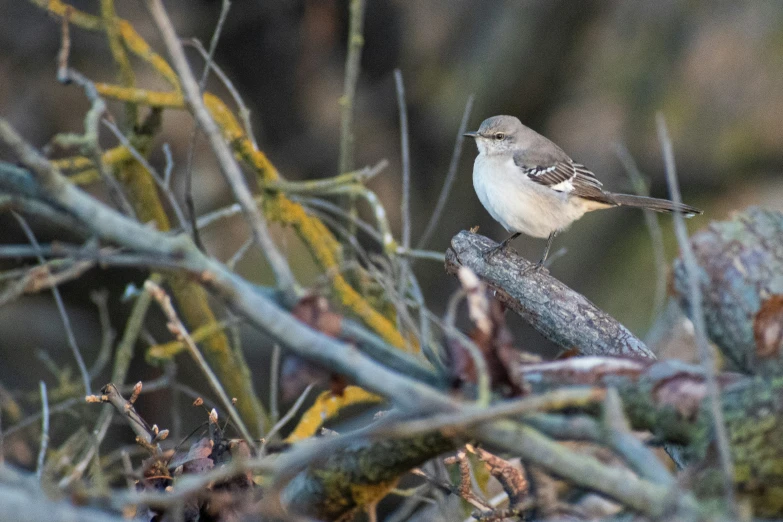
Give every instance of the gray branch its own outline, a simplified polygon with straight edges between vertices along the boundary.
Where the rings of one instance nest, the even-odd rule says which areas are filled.
[[[480,235],[463,231],[452,238],[451,246],[446,253],[446,270],[454,275],[461,265],[468,267],[496,292],[496,296],[546,337],[566,349],[577,348],[583,355],[608,355],[655,359],[654,355],[639,339],[613,318],[598,308],[586,298],[568,287],[544,271],[520,273],[532,264],[511,250],[500,252],[486,262],[482,254],[496,244],[489,239]]]

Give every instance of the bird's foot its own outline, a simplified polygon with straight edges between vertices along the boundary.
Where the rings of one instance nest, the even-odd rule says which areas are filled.
[[[489,262],[496,254],[505,249],[505,244],[501,243],[485,251],[482,256],[485,262]]]
[[[520,275],[525,275],[534,273],[545,272],[549,272],[545,265],[543,259],[538,262],[534,264],[530,264],[521,270]]]

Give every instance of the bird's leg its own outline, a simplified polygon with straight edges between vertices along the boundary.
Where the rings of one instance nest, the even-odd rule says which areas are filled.
[[[502,250],[506,247],[509,242],[515,239],[521,235],[521,233],[518,232],[514,233],[499,244],[491,248],[484,253],[483,256],[486,262],[488,260],[498,252]]]
[[[544,266],[545,262],[547,258],[552,245],[554,239],[557,234],[557,231],[553,231],[548,238],[547,243],[542,259],[537,263],[533,265],[530,265],[521,271],[523,274],[529,271],[540,271]]]

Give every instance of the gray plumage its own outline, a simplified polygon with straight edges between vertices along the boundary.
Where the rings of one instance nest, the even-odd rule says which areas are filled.
[[[474,164],[473,181],[477,195],[488,212],[510,232],[514,233],[511,239],[522,233],[535,237],[549,237],[545,258],[554,235],[567,227],[588,211],[619,206],[637,207],[662,212],[680,212],[689,217],[702,211],[685,204],[678,205],[668,200],[607,192],[591,170],[583,165],[575,162],[556,144],[521,123],[516,117],[502,115],[485,119],[478,131],[465,134],[475,139],[479,152]]]

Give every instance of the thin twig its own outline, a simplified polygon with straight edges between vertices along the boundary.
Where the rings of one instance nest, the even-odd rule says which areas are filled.
[[[338,205],[329,201],[320,198],[292,196],[292,201],[298,202],[306,206],[310,210],[317,208],[327,211],[352,223],[364,232],[380,245],[384,244],[381,234],[368,223],[353,215],[343,209]]]
[[[483,406],[487,406],[491,398],[491,383],[486,359],[478,346],[467,336],[455,327],[456,315],[457,308],[462,299],[468,295],[469,289],[464,287],[454,293],[449,300],[448,304],[446,317],[439,323],[446,336],[457,342],[467,351],[473,362],[476,376],[477,394],[477,403]],[[432,317],[437,321],[437,317],[433,313]]]
[[[44,381],[40,381],[40,389],[42,408],[42,430],[40,446],[37,460],[36,475],[37,479],[40,481],[42,477],[45,459],[49,441],[49,408],[47,392],[47,388]]]
[[[719,389],[717,384],[715,360],[707,339],[702,300],[702,291],[699,280],[700,269],[688,237],[683,215],[679,213],[674,213],[674,227],[687,276],[691,314],[700,361],[705,372],[711,412],[715,430],[715,437],[721,468],[723,472],[725,501],[728,509],[737,514],[734,491],[734,474],[730,447],[723,414]],[[667,179],[671,199],[677,205],[683,204],[678,181],[672,144],[663,114],[658,112],[656,120],[659,140],[661,145],[665,163]]]
[[[399,115],[402,174],[401,185],[402,189],[401,202],[401,210],[402,230],[401,234],[402,248],[410,251],[411,242],[410,199],[411,182],[409,133],[407,107],[402,73],[399,69],[395,69],[394,74]],[[402,257],[399,261],[399,272],[398,293],[404,298],[407,292],[408,284],[408,273],[410,269],[410,260]]]
[[[85,117],[85,132],[83,136],[67,134],[58,136],[58,141],[65,144],[78,144],[92,158],[98,172],[106,185],[112,200],[125,214],[135,217],[135,213],[117,180],[108,172],[102,160],[103,154],[99,144],[99,121],[102,115],[107,113],[106,103],[99,95],[93,82],[77,71],[68,67],[69,53],[71,47],[69,25],[69,16],[65,15],[62,21],[61,47],[58,57],[58,65],[57,78],[60,83],[67,84],[73,82],[82,87],[92,106]],[[122,64],[126,59],[121,47],[115,56]],[[112,36],[116,28],[107,26],[110,43],[112,43]],[[108,5],[104,3],[101,11],[106,11]],[[109,14],[113,17],[113,9],[110,5]],[[123,73],[130,70],[123,68]],[[131,73],[130,81],[133,82]],[[112,51],[118,50],[113,47]]]
[[[171,185],[171,177],[173,172],[174,164],[173,158],[172,154],[171,149],[168,143],[164,143],[162,147],[163,152],[166,160],[164,171],[163,182],[164,186],[170,189]]]
[[[411,272],[410,282],[411,296],[414,300],[418,308],[419,320],[420,348],[425,357],[430,363],[439,373],[443,373],[444,368],[437,349],[433,349],[431,345],[431,327],[429,318],[427,315],[428,308],[420,285],[415,275]]]
[[[259,455],[262,456],[266,453],[266,447],[273,438],[297,413],[314,386],[314,383],[310,383],[304,390],[297,399],[294,404],[283,417],[279,419],[269,432],[265,435],[259,451]]]
[[[465,495],[461,488],[450,483],[429,475],[419,468],[415,468],[411,470],[412,474],[423,478],[446,493],[455,495],[461,498],[475,507],[482,510],[488,510],[492,507],[488,505],[485,502],[469,491],[467,495]]]
[[[351,0],[349,6],[350,16],[349,21],[348,48],[346,60],[343,96],[339,99],[341,125],[340,130],[340,149],[338,163],[338,175],[353,169],[354,153],[353,115],[355,94],[360,70],[361,55],[364,42],[363,33],[363,27],[365,4],[365,0]]]
[[[133,468],[131,462],[129,453],[127,450],[123,449],[121,453],[121,461],[123,466],[123,470],[125,474],[126,484],[129,491],[135,491],[135,481],[133,477]]]
[[[192,356],[206,376],[210,387],[221,400],[230,417],[250,446],[254,445],[252,436],[236,410],[231,400],[226,394],[218,379],[201,354],[192,338],[174,310],[169,295],[157,284],[149,279],[145,282],[144,287],[159,304],[169,322],[169,329],[184,342]]]
[[[252,128],[250,117],[251,112],[246,105],[238,91],[226,74],[213,60],[208,65],[224,85],[230,94],[236,104],[245,129],[246,136],[250,141],[254,150],[258,150],[258,146]],[[209,55],[207,51],[199,40],[195,38],[191,38],[182,40],[183,45],[190,46],[197,50],[206,61]]]
[[[91,378],[96,377],[105,367],[111,357],[111,350],[115,337],[115,333],[111,326],[108,307],[108,292],[105,288],[99,291],[94,291],[90,293],[90,299],[95,304],[98,309],[102,337],[98,354],[90,371]]]
[[[664,240],[657,213],[650,210],[644,210],[645,221],[651,240],[655,267],[657,275],[653,311],[653,318],[657,317],[663,308],[666,298],[667,288],[668,266],[666,259]],[[649,189],[633,157],[625,146],[618,143],[615,147],[615,152],[622,164],[631,182],[634,192],[641,196],[649,196]]]
[[[222,0],[221,9],[217,23],[211,39],[208,53],[205,60],[205,63],[201,78],[199,82],[199,89],[202,93],[205,91],[208,77],[214,59],[214,55],[229,11],[231,6],[231,0]]]
[[[204,251],[204,246],[201,240],[198,228],[196,225],[196,218],[195,205],[192,192],[192,169],[196,143],[198,139],[200,129],[197,124],[192,131],[188,148],[185,176],[185,183],[184,196],[190,222],[191,232],[193,236],[194,242],[199,249]],[[231,4],[230,0],[223,0],[218,21],[212,37],[203,72],[199,84],[199,93],[203,96],[217,44]]]
[[[424,232],[418,242],[416,248],[420,250],[426,246],[435,230],[441,217],[447,201],[457,173],[463,146],[468,122],[471,114],[474,101],[474,96],[471,94],[468,98],[457,134],[451,159],[448,171],[434,210],[426,227]]]
[[[289,304],[295,302],[299,291],[292,272],[285,258],[279,251],[270,234],[265,217],[256,204],[233,154],[204,103],[194,76],[187,61],[182,46],[161,0],[147,0],[147,6],[162,36],[174,66],[180,79],[187,102],[191,108],[198,123],[207,136],[220,166],[221,171],[242,208],[253,232],[254,239],[265,255],[273,271],[282,294]]]
[[[275,343],[273,347],[270,365],[269,387],[270,415],[271,422],[276,423],[279,419],[279,385],[281,358],[282,352],[279,344]]]
[[[252,238],[247,239],[233,255],[227,260],[226,265],[230,270],[234,271],[236,265],[245,255],[252,246],[254,242]]]
[[[570,408],[585,408],[603,400],[606,392],[602,389],[594,387],[574,387],[559,389],[533,396],[501,402],[487,407],[479,405],[465,406],[458,412],[433,414],[426,418],[410,420],[401,420],[374,428],[373,436],[381,437],[410,437],[427,433],[437,430],[448,432],[467,429],[501,419],[525,416],[542,412],[558,411]]]
[[[92,443],[85,449],[68,474],[63,477],[58,483],[58,487],[62,489],[66,488],[72,483],[82,477],[93,458],[96,454],[100,445],[105,437],[112,420],[112,410],[103,410],[96,423],[96,426],[92,433]]]
[[[52,284],[51,289],[66,333],[66,337],[79,369],[85,389],[86,394],[91,394],[90,375],[80,351],[75,335],[60,292],[56,285]],[[32,230],[24,218],[15,212],[11,212],[19,224],[26,236],[28,240],[37,252],[38,263],[45,264],[45,260],[40,250],[40,246]]]
[[[137,161],[149,172],[153,179],[169,202],[170,205],[177,218],[179,225],[183,230],[187,230],[187,221],[184,213],[165,180],[141,153],[132,145],[130,141],[115,124],[115,123],[105,118],[101,121],[112,133],[123,146],[127,148],[136,161]]]

